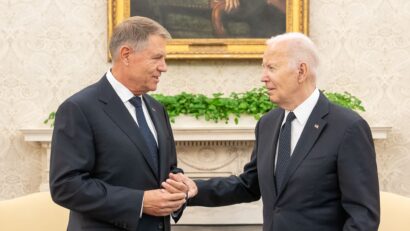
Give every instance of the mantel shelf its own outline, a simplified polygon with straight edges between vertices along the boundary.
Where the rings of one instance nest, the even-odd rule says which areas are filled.
[[[213,146],[215,142],[228,146],[232,143],[244,141],[254,141],[254,130],[256,122],[253,118],[245,118],[241,117],[238,124],[232,122],[226,123],[218,123],[208,122],[189,117],[182,118],[178,117],[176,121],[172,126],[175,140],[179,142],[182,146],[194,143],[201,143],[197,149],[200,149],[201,145]],[[181,219],[180,224],[221,224],[230,223],[232,219],[226,219],[226,213],[238,219],[234,219],[236,223],[253,224],[262,224],[262,203],[260,200],[249,204],[245,203],[231,206],[216,208],[212,208],[212,211],[206,208],[188,208],[187,214]],[[39,143],[42,149],[41,161],[42,165],[41,182],[38,190],[45,191],[49,190],[49,167],[51,151],[52,128],[29,128],[25,129],[21,129],[25,141]],[[235,158],[236,163],[224,168],[224,172],[216,171],[207,172],[204,176],[204,171],[186,166],[188,169],[187,173],[208,177],[215,176],[224,176],[222,174],[240,172],[243,163],[240,162],[241,158]],[[388,126],[371,126],[372,135],[375,140],[381,140],[386,139],[388,134],[392,128]],[[229,159],[225,155],[232,155],[224,149],[216,148],[210,150],[218,154],[222,160]],[[237,211],[250,211],[251,216],[247,215],[245,216]],[[196,149],[192,148],[193,157],[198,157]],[[240,166],[238,171],[236,166]],[[206,167],[208,163],[204,163]],[[183,167],[183,162],[180,161]]]
[[[174,137],[176,141],[254,141],[254,130],[255,124],[243,125],[221,124],[219,127],[217,123],[210,126],[191,126],[183,125],[185,126],[173,125]],[[21,129],[25,141],[46,142],[50,142],[52,135],[52,128],[28,128],[26,129]],[[389,132],[391,131],[392,127],[388,126],[371,126],[372,135],[374,140],[386,139]]]

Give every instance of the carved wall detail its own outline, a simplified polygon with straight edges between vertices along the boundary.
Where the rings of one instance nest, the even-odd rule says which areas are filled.
[[[177,141],[176,144],[178,156],[178,165],[190,176],[194,178],[205,178],[219,176],[236,175],[241,173],[243,166],[250,158],[253,142],[254,141],[181,141]]]

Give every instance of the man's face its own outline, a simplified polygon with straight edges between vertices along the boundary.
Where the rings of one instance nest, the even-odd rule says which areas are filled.
[[[269,97],[272,102],[283,108],[288,109],[293,107],[294,105],[293,99],[297,93],[299,88],[298,77],[298,68],[294,67],[294,65],[289,64],[288,52],[287,51],[286,44],[278,44],[268,47],[263,56],[263,72],[262,76],[261,81],[265,83],[266,89],[267,87]]]
[[[132,51],[129,57],[129,62],[127,70],[128,74],[128,87],[134,94],[139,95],[145,93],[149,91],[154,91],[157,89],[157,85],[162,72],[167,72],[167,66],[165,61],[166,53],[166,39],[160,36],[156,35],[151,35],[149,38],[145,47],[138,51]]]

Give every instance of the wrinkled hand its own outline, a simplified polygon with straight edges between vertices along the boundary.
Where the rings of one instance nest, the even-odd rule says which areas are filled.
[[[239,0],[225,0],[225,10],[228,14],[229,13],[233,10],[239,7],[240,3]]]
[[[143,205],[143,213],[154,216],[167,216],[181,208],[184,203],[185,205],[186,199],[186,194],[180,192],[174,193],[170,193],[163,189],[158,189],[154,190],[149,190],[144,192]]]
[[[171,174],[174,175],[176,174],[169,173],[169,177],[164,183],[163,181],[161,185],[167,192],[172,193],[184,193],[187,197],[189,189],[188,186],[188,185],[181,181],[177,181],[176,179],[172,179],[171,176]],[[184,175],[181,173],[177,173],[182,175]]]
[[[167,179],[167,181],[163,183],[163,187],[168,191],[168,188],[173,188],[174,190],[179,187],[180,188],[182,188],[181,185],[182,184],[186,186],[187,191],[184,191],[187,193],[187,197],[190,198],[194,197],[198,192],[198,189],[194,181],[185,175],[181,173],[176,174],[170,173],[169,175],[169,179]]]

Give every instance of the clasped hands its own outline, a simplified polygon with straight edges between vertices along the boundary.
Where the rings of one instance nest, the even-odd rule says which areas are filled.
[[[168,179],[160,185],[164,188],[159,189],[144,191],[143,208],[143,213],[154,216],[167,216],[174,212],[178,210],[185,204],[188,199],[193,197],[197,194],[198,190],[195,182],[183,174],[181,173],[173,174],[175,173],[170,173]]]

